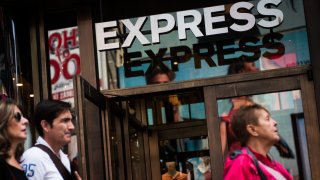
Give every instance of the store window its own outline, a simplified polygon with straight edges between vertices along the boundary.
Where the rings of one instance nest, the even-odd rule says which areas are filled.
[[[101,89],[125,88],[149,85],[147,79],[154,71],[158,71],[164,67],[174,72],[176,76],[169,82],[223,76],[233,73],[228,71],[230,66],[254,66],[256,71],[268,70],[280,68],[286,68],[310,64],[310,59],[306,26],[304,15],[303,1],[272,1],[258,0],[260,1],[236,2],[225,4],[217,4],[213,2],[205,7],[181,10],[154,15],[147,14],[137,17],[128,17],[95,23],[96,38],[99,60],[99,76],[101,83]],[[173,7],[180,7],[177,2]]]
[[[180,93],[168,95],[160,96],[155,96],[151,98],[147,99],[147,106],[146,108],[147,110],[148,126],[157,125],[175,123],[191,121],[205,121],[205,109],[203,99],[199,92],[187,92],[185,93]]]
[[[81,71],[80,60],[79,39],[77,23],[76,12],[75,10],[69,10],[67,11],[49,12],[45,14],[45,21],[47,30],[47,45],[48,49],[50,73],[50,77],[51,95],[50,99],[59,100],[70,103],[73,108],[74,106],[74,89],[73,78],[75,75],[79,75]],[[69,159],[74,165],[78,166],[78,161],[77,159],[79,154],[77,146],[78,138],[76,131],[72,132],[71,141],[64,149],[65,153],[68,154]],[[78,125],[78,120],[76,116],[74,124]]]
[[[201,137],[194,137],[178,139],[173,139],[161,140],[159,143],[160,163],[162,179],[166,179],[171,176],[174,172],[178,179],[206,179],[204,178],[211,179],[210,159],[208,143],[208,139],[205,137],[199,136]]]
[[[81,71],[80,60],[79,39],[76,16],[76,13],[72,11],[68,12],[52,13],[48,13],[46,22],[48,27],[48,52],[50,60],[50,77],[51,87],[52,99],[60,100],[71,103],[74,107],[73,81],[73,77],[80,74]]]

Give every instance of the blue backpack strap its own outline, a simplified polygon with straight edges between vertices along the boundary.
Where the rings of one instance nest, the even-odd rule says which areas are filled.
[[[252,159],[258,172],[259,176],[261,180],[267,180],[266,176],[265,175],[261,169],[258,163],[258,161],[256,157],[250,150],[247,146],[246,149],[246,150],[249,155],[249,157],[250,155]],[[239,155],[243,154],[242,149],[238,149],[238,150],[233,151],[229,156],[231,160],[232,160],[236,159]]]
[[[240,149],[233,151],[229,156],[231,160],[233,160],[237,158],[238,156],[242,154],[242,150]]]
[[[251,156],[257,169],[259,175],[261,179],[262,180],[267,180],[266,176],[265,175],[261,169],[258,163],[258,161],[256,157],[250,150],[247,146],[246,149],[247,153]]]

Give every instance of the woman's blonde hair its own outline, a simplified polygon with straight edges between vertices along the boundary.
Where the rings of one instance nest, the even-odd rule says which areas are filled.
[[[9,148],[10,150],[11,143],[8,136],[8,122],[12,120],[14,116],[14,108],[17,107],[21,110],[22,110],[21,106],[15,101],[11,99],[5,99],[7,100],[2,100],[0,103],[0,156],[1,156],[5,159],[9,158],[10,157],[9,152]],[[14,153],[15,158],[18,160],[19,160],[24,150],[24,146],[23,143],[20,143],[17,147],[15,152]]]

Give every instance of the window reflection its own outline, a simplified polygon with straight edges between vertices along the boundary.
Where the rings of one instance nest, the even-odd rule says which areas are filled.
[[[129,127],[129,131],[130,151],[130,156],[132,167],[132,179],[135,180],[145,179],[145,175],[146,175],[145,171],[143,151],[142,150],[144,149],[143,145],[142,134],[140,133],[135,129],[131,127]]]
[[[227,70],[229,65],[236,62],[241,61],[251,62],[255,63],[260,70],[266,70],[299,66],[310,64],[310,59],[303,1],[291,1],[287,2],[283,1],[271,9],[277,9],[283,13],[283,20],[281,17],[278,26],[273,26],[270,28],[263,27],[258,25],[258,21],[275,21],[274,17],[263,15],[257,10],[257,4],[261,1],[247,1],[254,6],[251,10],[241,8],[241,12],[245,12],[254,16],[255,23],[250,29],[240,32],[234,30],[229,27],[234,23],[243,24],[240,20],[234,19],[230,12],[230,8],[237,2],[229,0],[227,4],[219,3],[223,9],[219,13],[214,15],[226,19],[223,21],[214,23],[214,28],[218,29],[220,28],[226,31],[222,34],[205,34],[202,36],[196,36],[192,30],[187,29],[185,33],[187,38],[183,40],[179,39],[179,27],[178,23],[175,24],[171,31],[163,33],[159,37],[159,43],[143,45],[139,39],[135,38],[132,42],[131,46],[114,50],[109,50],[105,53],[99,52],[99,75],[103,89],[124,88],[142,86],[152,84],[145,80],[152,66],[156,64],[165,64],[169,69],[175,73],[175,78],[166,80],[167,82],[189,80],[212,77],[224,76],[228,75]],[[143,14],[146,19],[140,30],[142,36],[151,42],[153,38],[150,16],[157,16],[154,14]],[[130,33],[131,29],[119,21],[119,26],[114,28],[110,28],[110,32],[117,32],[121,38],[126,39],[126,35],[120,36],[123,34]],[[201,18],[197,28],[202,32],[206,32],[206,23]],[[169,12],[163,11],[166,15],[174,18],[174,23],[179,21],[176,14],[180,11]],[[196,6],[192,9],[205,17],[204,9]],[[140,17],[127,17],[129,21],[135,24]],[[184,17],[185,22],[192,22],[195,17],[189,16]],[[119,37],[112,39],[108,37],[108,43],[118,42]],[[166,19],[158,23],[160,27],[166,27]],[[212,4],[206,4],[207,8],[218,6],[214,1]]]
[[[280,148],[274,146],[270,151],[270,156],[285,166],[295,179],[308,179],[310,176],[310,169],[307,155],[304,154],[307,152],[307,147],[302,145],[306,140],[306,136],[304,126],[304,122],[302,104],[300,90],[296,90],[290,91],[272,93],[249,96],[235,97],[228,99],[224,99],[218,100],[218,107],[221,124],[225,124],[225,126],[220,126],[222,147],[222,149],[230,153],[241,145],[235,146],[237,140],[232,137],[232,132],[230,133],[229,125],[232,119],[232,114],[240,107],[246,105],[246,102],[259,104],[267,108],[271,115],[271,117],[277,121],[279,133],[282,137],[282,138],[288,146],[289,153],[291,150],[291,155],[285,152],[279,151]],[[300,166],[303,162],[304,166]],[[301,116],[297,116],[298,113]]]

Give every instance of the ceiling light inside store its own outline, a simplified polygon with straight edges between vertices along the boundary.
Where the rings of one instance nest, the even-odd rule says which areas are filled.
[[[16,86],[20,87],[24,85],[22,83],[18,83],[17,82]]]
[[[30,94],[29,97],[33,98],[34,96],[34,94]]]

